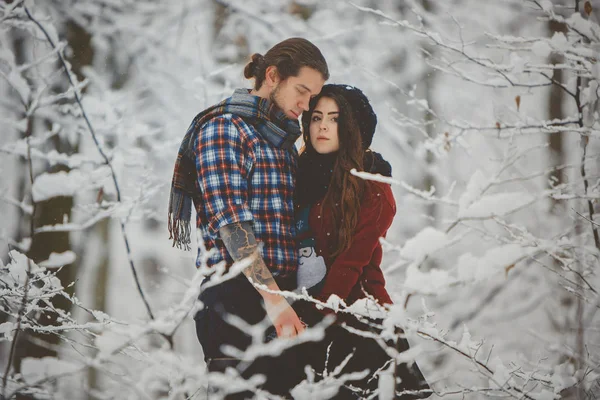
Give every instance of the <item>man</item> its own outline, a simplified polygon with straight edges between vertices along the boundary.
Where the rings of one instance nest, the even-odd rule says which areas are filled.
[[[251,344],[251,337],[225,322],[224,315],[235,314],[250,324],[260,323],[267,315],[279,337],[292,337],[303,331],[303,325],[294,311],[283,297],[271,291],[294,290],[296,281],[297,260],[293,202],[297,153],[294,144],[301,133],[297,118],[308,109],[310,99],[318,94],[329,75],[327,64],[318,48],[305,39],[291,38],[276,45],[264,55],[254,54],[244,73],[246,78],[255,78],[254,90],[239,89],[229,98],[196,116],[182,142],[174,171],[169,210],[169,229],[175,245],[189,249],[191,207],[193,201],[197,214],[197,224],[207,249],[213,253],[208,260],[209,267],[225,260],[229,267],[234,261],[250,258],[253,262],[243,271],[246,278],[238,277],[202,291],[200,298],[205,307],[195,315],[197,333],[210,371],[222,371],[240,363],[222,353],[222,345],[229,344],[243,350]],[[283,393],[288,389],[282,379],[270,379],[265,386],[268,391]],[[255,372],[266,373],[272,363],[258,360],[246,375]],[[266,292],[252,284],[264,285],[270,290]],[[197,263],[199,267],[203,255],[199,253]]]

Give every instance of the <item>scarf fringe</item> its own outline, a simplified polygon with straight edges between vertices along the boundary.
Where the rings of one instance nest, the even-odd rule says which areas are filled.
[[[183,249],[187,251],[191,250],[191,229],[189,220],[174,219],[172,213],[169,213],[168,220],[168,227],[170,235],[169,239],[173,239],[173,247],[177,247],[179,249]]]

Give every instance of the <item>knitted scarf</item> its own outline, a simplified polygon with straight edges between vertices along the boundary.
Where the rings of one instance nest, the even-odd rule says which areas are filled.
[[[321,154],[312,151],[310,152],[304,152],[299,158],[297,180],[295,191],[295,205],[301,207],[312,205],[323,198],[328,190],[337,157],[337,153]],[[364,154],[363,163],[365,172],[391,177],[392,167],[379,153],[368,150]]]
[[[194,118],[181,143],[175,164],[170,195],[168,217],[168,229],[174,246],[190,250],[190,223],[193,198],[199,195],[196,185],[197,175],[195,160],[196,154],[194,146],[197,136],[201,134],[203,125],[213,118],[226,114],[232,114],[243,118],[246,123],[253,125],[261,137],[274,146],[280,148],[291,149],[301,133],[298,121],[290,119],[270,100],[250,94],[247,89],[237,89],[230,98],[201,112]]]

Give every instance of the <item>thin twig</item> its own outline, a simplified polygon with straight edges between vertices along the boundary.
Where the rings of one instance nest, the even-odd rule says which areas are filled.
[[[489,374],[488,378],[493,379],[494,372],[485,364],[474,357],[468,354],[456,346],[452,345],[441,339],[421,330],[418,330],[415,332],[422,336],[426,337],[447,347],[453,350],[463,356],[471,360],[478,366],[482,368]],[[524,391],[507,383],[509,387],[508,390],[496,382],[500,388],[496,390],[506,391],[508,395],[515,396],[508,391],[512,389],[519,393],[524,397],[531,400],[535,400],[531,396],[527,395]]]
[[[591,223],[591,224],[596,226],[600,226],[600,224],[599,224],[588,218],[582,214],[578,212],[573,208],[571,207],[572,210],[578,215],[582,218],[586,220]]]

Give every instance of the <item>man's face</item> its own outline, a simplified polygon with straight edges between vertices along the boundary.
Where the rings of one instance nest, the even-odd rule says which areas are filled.
[[[304,111],[308,111],[310,99],[319,93],[325,82],[320,72],[308,67],[302,67],[299,71],[298,76],[288,77],[286,80],[278,82],[273,89],[270,96],[270,100],[276,104],[290,119],[297,119]]]

